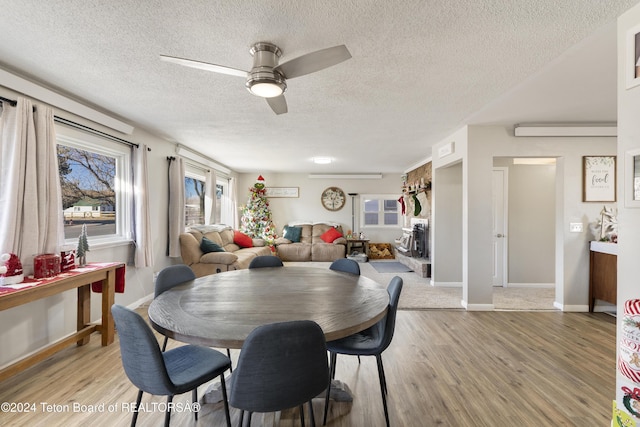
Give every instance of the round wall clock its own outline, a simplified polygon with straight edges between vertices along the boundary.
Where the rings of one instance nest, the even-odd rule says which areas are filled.
[[[340,188],[336,187],[329,187],[322,192],[321,199],[321,203],[327,210],[334,211],[340,210],[345,204],[346,200],[345,194]]]

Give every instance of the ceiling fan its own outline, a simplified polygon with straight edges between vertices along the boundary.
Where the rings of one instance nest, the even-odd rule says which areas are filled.
[[[275,45],[268,42],[258,42],[251,47],[250,52],[253,57],[253,66],[250,72],[230,67],[182,58],[164,55],[160,55],[161,60],[189,67],[246,78],[245,85],[252,94],[265,98],[269,105],[276,114],[282,114],[287,112],[287,105],[284,95],[287,87],[286,80],[319,71],[349,59],[351,55],[345,45],[341,45],[313,52],[300,56],[282,64],[278,62],[283,52]]]

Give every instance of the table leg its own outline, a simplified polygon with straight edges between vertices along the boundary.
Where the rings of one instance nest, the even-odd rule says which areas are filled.
[[[111,311],[111,307],[114,303],[115,283],[115,279],[116,275],[115,268],[114,268],[107,271],[107,277],[102,282],[102,326],[101,330],[102,340],[102,346],[106,346],[112,344],[114,341],[115,333],[114,320]]]
[[[80,331],[90,323],[91,319],[91,306],[90,302],[91,292],[91,288],[90,284],[85,285],[77,288],[77,331]],[[90,336],[87,336],[77,341],[77,345],[80,346],[87,344],[90,340]]]

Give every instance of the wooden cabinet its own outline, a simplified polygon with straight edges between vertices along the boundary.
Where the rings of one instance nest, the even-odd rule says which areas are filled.
[[[617,304],[617,246],[615,243],[595,242],[590,242],[590,263],[589,286],[589,311],[593,312],[595,300],[598,299],[613,304]]]

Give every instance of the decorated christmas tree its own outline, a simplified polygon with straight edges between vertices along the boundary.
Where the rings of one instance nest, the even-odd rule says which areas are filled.
[[[246,206],[242,209],[241,224],[241,231],[253,238],[261,238],[265,240],[268,245],[273,245],[276,236],[276,228],[273,222],[268,200],[265,194],[265,182],[263,177],[259,176],[253,187],[249,188],[249,197]]]

